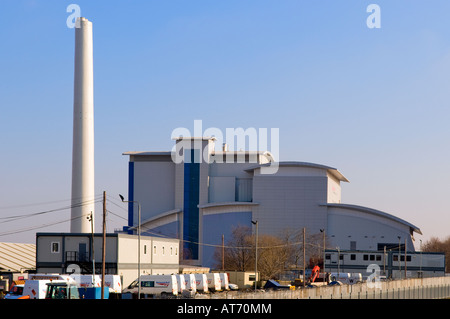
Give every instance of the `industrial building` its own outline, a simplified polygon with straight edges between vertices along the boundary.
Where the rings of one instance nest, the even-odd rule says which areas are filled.
[[[214,266],[213,254],[215,249],[222,244],[222,236],[229,238],[234,227],[241,225],[256,228],[252,222],[257,222],[260,234],[280,235],[287,230],[300,230],[304,227],[309,234],[326,233],[328,247],[339,247],[343,250],[376,250],[398,245],[399,237],[409,251],[414,251],[413,238],[414,233],[421,234],[420,228],[391,214],[370,208],[341,203],[341,183],[349,182],[347,178],[335,168],[319,164],[293,161],[276,163],[278,168],[269,173],[263,170],[273,164],[270,153],[265,151],[242,151],[228,150],[226,145],[216,150],[215,137],[176,137],[174,150],[163,152],[124,152],[129,158],[129,201],[129,216],[127,229],[132,230],[137,224],[138,202],[141,209],[141,224],[144,233],[179,238],[182,243],[182,262],[210,267]]]
[[[179,272],[179,239],[158,238],[149,236],[141,236],[139,253],[139,240],[138,236],[116,233],[107,233],[105,243],[105,274],[112,275],[120,275],[124,286],[129,284],[138,277],[138,269],[140,268],[142,274],[170,274]],[[57,273],[62,274],[75,272],[81,274],[92,274],[94,268],[96,274],[102,274],[103,254],[103,235],[86,233],[36,233],[36,273]]]

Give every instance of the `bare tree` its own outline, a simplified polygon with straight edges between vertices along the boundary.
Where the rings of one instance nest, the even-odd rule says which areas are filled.
[[[251,228],[246,226],[236,226],[232,231],[232,235],[225,245],[224,254],[224,268],[230,270],[245,271],[249,270],[254,263],[253,261],[252,263],[253,255],[251,247],[253,246],[251,241],[252,239]],[[217,247],[214,253],[214,258],[219,266],[222,262],[222,248]]]

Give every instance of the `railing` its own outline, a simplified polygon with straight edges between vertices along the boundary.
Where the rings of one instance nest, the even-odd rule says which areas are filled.
[[[196,296],[196,298],[238,299],[437,299],[450,298],[450,277],[432,277],[434,278],[408,279],[382,282],[375,289],[372,285],[365,283],[361,283],[353,285],[329,286],[325,286],[313,288],[302,288],[294,290],[279,290],[250,292],[232,291],[215,294],[208,296]]]

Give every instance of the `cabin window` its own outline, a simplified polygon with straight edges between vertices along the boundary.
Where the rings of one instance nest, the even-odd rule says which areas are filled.
[[[60,243],[58,242],[51,242],[51,253],[59,253],[60,251]]]

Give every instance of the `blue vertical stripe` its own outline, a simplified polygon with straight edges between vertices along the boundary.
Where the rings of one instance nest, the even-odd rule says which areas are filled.
[[[198,259],[199,253],[198,243],[199,241],[199,210],[198,206],[199,202],[199,191],[200,169],[200,164],[194,162],[194,150],[191,151],[190,161],[185,161],[184,166],[184,192],[183,215],[183,239],[184,241],[183,246],[185,259]]]

